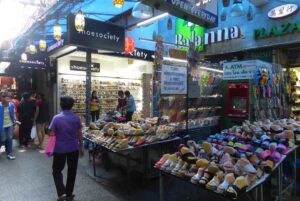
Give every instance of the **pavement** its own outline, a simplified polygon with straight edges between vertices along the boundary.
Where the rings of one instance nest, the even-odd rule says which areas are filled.
[[[12,161],[7,160],[4,153],[0,154],[0,201],[56,201],[56,192],[52,176],[52,158],[48,159],[45,155],[37,150],[31,149],[24,152],[19,152],[19,149],[15,148],[16,160]],[[92,176],[93,171],[89,160],[86,153],[84,158],[80,160],[78,168],[77,176],[74,193],[76,194],[76,201],[159,201],[159,184],[158,179],[151,180],[147,185],[142,185],[141,179],[133,175],[130,181],[126,180],[125,174],[121,172],[113,170],[108,172],[99,167],[97,170],[101,178],[96,179]],[[177,182],[173,179],[165,179],[165,201],[193,201],[206,200],[210,201],[219,200],[221,198],[208,196],[205,192],[199,190],[193,186],[187,185],[183,182]],[[293,199],[286,199],[287,201],[300,200],[298,197]]]

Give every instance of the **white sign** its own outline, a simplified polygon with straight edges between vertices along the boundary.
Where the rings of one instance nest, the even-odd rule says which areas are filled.
[[[260,70],[265,69],[270,71],[271,67],[272,67],[270,63],[259,61],[261,60],[251,60],[247,61],[243,61],[233,62],[224,63],[223,66],[224,74],[223,79],[226,80],[246,79],[254,79],[255,75],[259,69]]]
[[[161,94],[186,94],[187,92],[187,68],[174,66],[167,65],[163,65],[162,67],[161,82]]]
[[[284,4],[286,5],[282,5],[274,8],[268,12],[268,17],[273,19],[277,19],[285,17],[290,15],[294,13],[298,10],[298,5],[296,4]]]

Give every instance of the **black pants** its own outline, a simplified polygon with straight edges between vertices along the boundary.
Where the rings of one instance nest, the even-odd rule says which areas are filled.
[[[131,112],[127,111],[126,114],[126,121],[132,121],[132,117],[134,112]]]
[[[25,121],[21,121],[21,124],[19,130],[19,142],[20,146],[26,146],[28,145],[28,141],[32,138],[30,137],[32,126],[33,128],[33,121],[29,120],[23,120]]]
[[[78,163],[79,152],[77,150],[76,152],[64,153],[65,154],[54,153],[53,158],[53,167],[52,165],[53,172],[53,176],[57,192],[58,197],[62,196],[64,194],[68,195],[66,196],[71,196],[73,192],[76,178],[77,167]],[[67,177],[67,181],[66,186],[64,185],[63,180],[63,176],[62,172],[65,166],[66,161],[67,162],[68,168]]]
[[[99,119],[99,116],[100,110],[96,111],[91,111],[92,122],[93,121],[94,122]]]

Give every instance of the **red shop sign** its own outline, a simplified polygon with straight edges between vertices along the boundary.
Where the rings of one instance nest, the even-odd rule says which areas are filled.
[[[282,5],[274,8],[268,12],[268,17],[272,19],[277,19],[286,17],[293,14],[293,13],[297,12],[298,8],[298,5],[296,4],[284,4],[286,5]]]
[[[13,83],[13,78],[9,77],[1,77],[0,80],[0,84],[3,85],[12,85]]]

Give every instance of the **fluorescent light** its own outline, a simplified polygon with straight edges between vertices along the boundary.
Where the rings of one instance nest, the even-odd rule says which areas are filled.
[[[143,26],[148,25],[158,20],[166,17],[169,16],[169,13],[164,13],[162,14],[161,14],[151,18],[139,23],[137,23],[135,27],[139,27]]]
[[[220,70],[212,68],[205,67],[201,66],[200,69],[207,70],[207,71],[211,71],[220,73],[224,73],[224,71],[222,70]]]
[[[187,60],[179,59],[168,57],[163,57],[164,60],[177,62],[186,63],[187,63]]]
[[[5,71],[3,70],[5,70],[9,67],[10,63],[11,62],[0,62],[0,71],[3,72]]]

